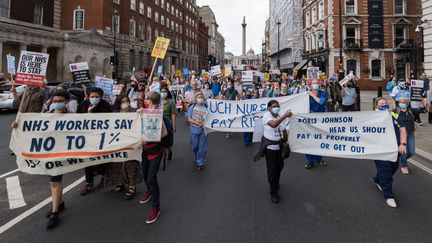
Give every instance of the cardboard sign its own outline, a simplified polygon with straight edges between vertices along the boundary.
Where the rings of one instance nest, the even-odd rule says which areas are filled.
[[[90,74],[89,71],[89,67],[87,62],[80,62],[82,63],[77,63],[69,64],[70,71],[72,74],[73,80],[75,84],[89,83],[91,80]]]
[[[154,45],[151,56],[157,58],[164,59],[165,56],[169,46],[170,40],[162,37],[157,37],[157,38]]]
[[[253,82],[253,75],[254,71],[250,70],[248,71],[243,71],[242,74],[242,82]]]
[[[113,88],[112,94],[115,96],[117,96],[121,94],[123,90],[124,86],[125,85],[122,84],[118,85],[114,85]]]
[[[49,54],[26,51],[21,51],[20,62],[19,60],[18,69],[16,73],[15,84],[19,84],[33,86],[40,86],[44,85],[45,76],[49,58]]]
[[[349,82],[351,80],[355,77],[351,72],[350,74],[349,74],[346,76],[340,81],[339,82],[340,85],[342,86]]]
[[[111,162],[122,162],[130,160],[141,160],[141,152],[142,148],[140,131],[141,121],[138,113],[133,112],[129,113],[100,113],[72,114],[36,113],[18,113],[18,127],[12,130],[10,145],[11,150],[15,153],[18,168],[25,173],[55,176],[78,170],[90,166]]]
[[[111,101],[113,94],[113,92],[114,80],[112,79],[96,76],[95,78],[95,82],[94,86],[102,89],[104,93],[102,98],[106,100]]]
[[[174,96],[176,100],[176,108],[182,108],[182,99],[184,95],[183,93],[183,89],[185,85],[171,85],[169,88],[170,91]]]
[[[232,70],[232,65],[227,64],[226,66],[225,64],[225,68],[223,73],[225,77],[227,77],[231,76]]]
[[[279,69],[270,69],[269,72],[270,75],[280,75],[281,73]]]
[[[150,110],[148,109],[143,109],[141,113],[142,124],[141,131],[141,137],[143,141],[150,142],[160,142],[161,140],[162,124],[163,114],[163,110],[161,109]]]
[[[265,82],[270,81],[270,75],[267,71],[264,75],[264,80],[267,81]]]
[[[14,75],[16,73],[15,64],[15,57],[10,55],[7,55],[7,69],[9,74]]]
[[[189,69],[187,68],[183,68],[183,75],[185,76],[189,76]]]
[[[181,77],[182,73],[181,70],[176,70],[175,73],[176,78],[177,77]]]
[[[215,65],[217,66],[212,66],[211,69],[211,76],[218,76],[222,74],[220,65]]]
[[[411,93],[410,98],[411,96],[411,101],[421,101],[424,93],[424,81],[422,80],[411,80],[411,84],[410,89]]]
[[[313,79],[319,80],[319,74],[320,72],[318,67],[308,67],[307,70],[307,80],[315,80]]]
[[[157,74],[160,75],[163,73],[163,66],[161,65],[160,64],[157,68]]]

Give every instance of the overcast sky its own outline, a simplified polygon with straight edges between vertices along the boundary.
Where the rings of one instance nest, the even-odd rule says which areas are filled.
[[[219,26],[219,32],[225,37],[225,52],[231,52],[235,55],[240,55],[242,51],[242,29],[241,25],[244,15],[246,18],[247,27],[246,48],[246,53],[251,47],[255,52],[256,54],[261,53],[262,43],[264,36],[265,22],[269,15],[269,4],[268,0],[197,0],[198,6],[209,5],[215,14],[217,22]]]

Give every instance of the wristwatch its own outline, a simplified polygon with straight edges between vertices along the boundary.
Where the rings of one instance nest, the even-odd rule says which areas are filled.
[[[402,143],[400,144],[406,146],[408,144],[404,143]]]

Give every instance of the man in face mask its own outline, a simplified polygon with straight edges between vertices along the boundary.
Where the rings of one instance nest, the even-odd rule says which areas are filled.
[[[327,107],[329,112],[334,112],[336,108],[337,101],[341,99],[341,91],[339,88],[339,86],[334,84],[334,80],[333,78],[329,78],[326,87],[326,92],[328,99],[327,103]]]
[[[78,109],[78,113],[108,113],[112,112],[112,108],[109,103],[102,99],[103,95],[103,89],[96,87],[92,87],[89,92],[89,99],[82,102]],[[85,168],[85,172],[86,184],[80,191],[80,195],[84,196],[91,192],[94,188],[94,171],[97,171],[102,177],[100,182],[97,188],[102,188],[104,180],[103,176],[105,173],[106,164],[102,164],[100,165],[92,166]]]

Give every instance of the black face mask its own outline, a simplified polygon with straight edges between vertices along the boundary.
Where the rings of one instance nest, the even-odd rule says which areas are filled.
[[[347,85],[348,88],[352,88],[352,85]]]

